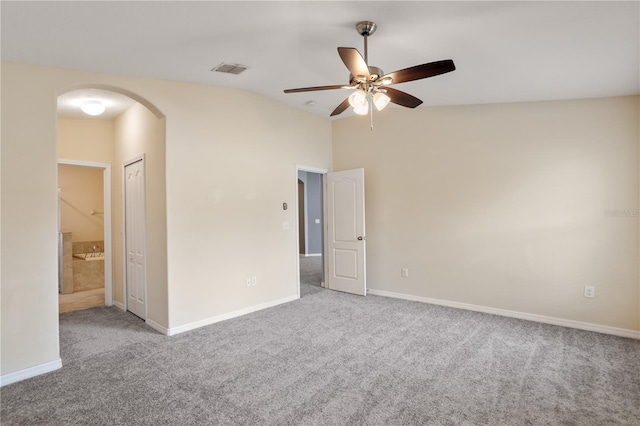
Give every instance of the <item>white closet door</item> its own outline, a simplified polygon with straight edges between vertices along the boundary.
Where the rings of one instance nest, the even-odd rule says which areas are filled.
[[[125,237],[126,267],[127,309],[142,319],[146,319],[146,272],[145,227],[145,193],[144,160],[140,160],[125,166]]]

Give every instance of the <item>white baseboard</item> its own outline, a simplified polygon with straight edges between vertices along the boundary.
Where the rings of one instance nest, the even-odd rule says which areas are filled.
[[[27,379],[59,369],[62,367],[62,362],[60,358],[56,360],[25,369],[4,375],[0,376],[0,387],[7,385]]]
[[[114,300],[113,303],[115,306],[123,311],[125,311],[125,308],[123,303],[119,302]]]
[[[244,315],[264,309],[272,307],[299,299],[299,295],[296,295],[253,306],[228,313],[213,317],[191,323],[176,327],[168,328],[167,336],[171,336],[188,331],[212,324]]]
[[[169,333],[168,329],[160,324],[152,320],[146,318],[145,322],[148,326],[165,335],[170,335],[167,333]]]
[[[312,253],[308,254],[301,254],[302,257],[321,257],[322,255],[322,253]]]
[[[368,294],[431,304],[461,309],[526,320],[595,332],[636,339],[640,339],[640,331],[625,329],[590,323],[547,316],[494,308],[452,301],[417,296],[380,290],[368,289]]]

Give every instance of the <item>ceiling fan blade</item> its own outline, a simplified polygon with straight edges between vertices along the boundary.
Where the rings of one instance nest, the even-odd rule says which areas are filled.
[[[388,87],[384,87],[384,89],[391,102],[406,107],[411,108],[415,108],[424,102],[421,100],[407,93]]]
[[[367,65],[364,59],[357,49],[354,48],[338,47],[338,52],[343,62],[350,72],[354,77],[363,76],[367,81],[370,77],[370,73]]]
[[[284,93],[294,93],[303,92],[316,91],[329,90],[340,89],[344,87],[346,85],[333,85],[329,86],[324,86],[308,87],[304,88],[290,89],[284,90]]]
[[[346,110],[349,106],[348,98],[347,98],[339,105],[338,105],[330,115],[331,116],[339,115],[340,114]]]
[[[456,70],[453,60],[449,59],[423,64],[389,73],[380,78],[383,79],[388,77],[392,77],[392,84],[407,82],[435,76]]]

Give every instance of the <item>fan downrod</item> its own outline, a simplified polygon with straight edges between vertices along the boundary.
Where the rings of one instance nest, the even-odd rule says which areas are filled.
[[[368,37],[375,33],[377,26],[374,22],[370,21],[361,21],[356,24],[356,29],[360,35],[364,37],[364,60],[368,65],[368,46],[367,41]]]

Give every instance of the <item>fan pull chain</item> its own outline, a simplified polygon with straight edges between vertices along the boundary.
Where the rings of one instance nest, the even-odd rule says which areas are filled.
[[[370,107],[370,131],[373,131],[373,99],[371,99],[371,101],[369,105]]]

